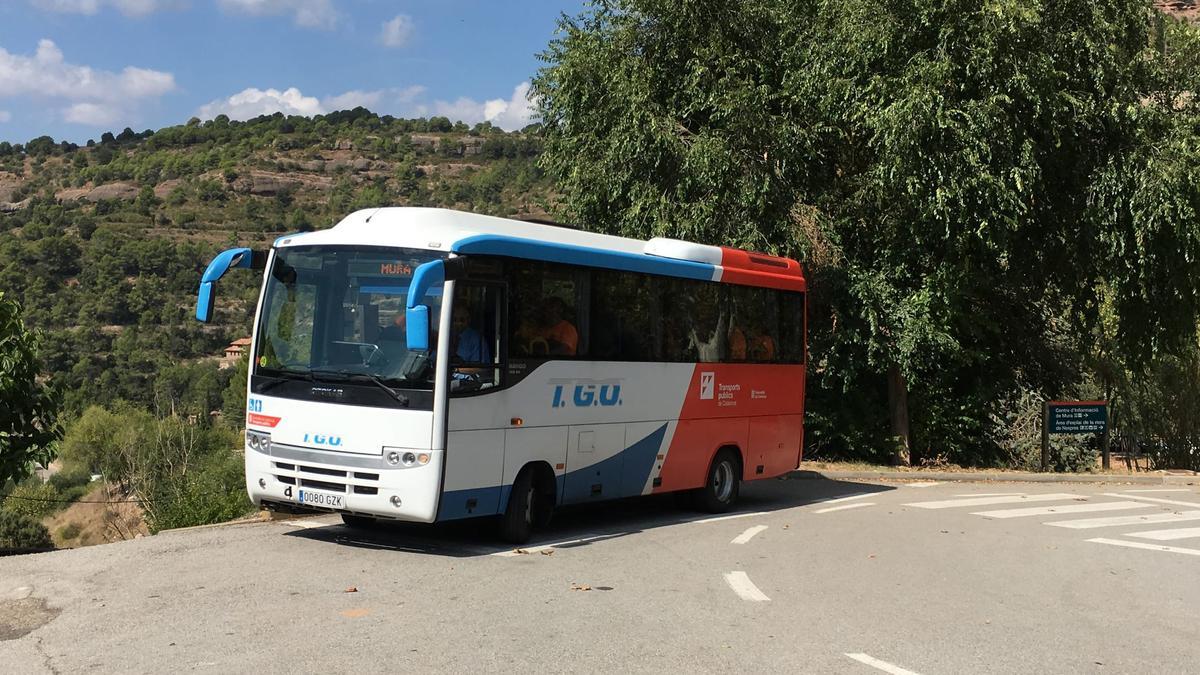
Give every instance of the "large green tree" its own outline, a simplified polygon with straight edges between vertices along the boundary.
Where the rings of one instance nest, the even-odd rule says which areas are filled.
[[[547,130],[543,164],[563,189],[565,214],[598,229],[638,236],[676,236],[801,256],[812,277],[814,417],[870,425],[889,420],[898,462],[910,460],[909,393],[915,397],[911,421],[928,446],[961,435],[977,438],[997,406],[1023,385],[1056,394],[1072,380],[1084,339],[1099,319],[1102,291],[1115,300],[1117,341],[1133,363],[1194,337],[1199,302],[1200,118],[1197,107],[1196,29],[1161,17],[1146,0],[1040,2],[1036,0],[791,0],[600,0],[579,17],[564,17],[533,88]],[[856,408],[847,395],[887,404],[886,416]]]
[[[35,463],[46,465],[53,457],[53,445],[61,433],[57,421],[58,405],[54,393],[42,379],[36,337],[24,327],[18,303],[0,292],[0,486],[9,479],[20,480],[30,475]]]

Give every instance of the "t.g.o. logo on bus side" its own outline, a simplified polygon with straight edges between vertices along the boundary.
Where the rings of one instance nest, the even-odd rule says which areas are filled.
[[[550,380],[550,384],[554,386],[552,402],[552,408],[560,408],[569,406],[578,407],[588,407],[599,406],[608,407],[621,405],[621,380],[568,379],[570,380]]]

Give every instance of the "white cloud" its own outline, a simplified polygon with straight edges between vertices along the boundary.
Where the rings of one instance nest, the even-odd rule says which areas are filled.
[[[363,106],[378,114],[392,114],[417,117],[443,116],[470,124],[487,121],[507,130],[518,130],[533,121],[533,106],[528,97],[530,82],[523,82],[514,88],[513,95],[508,99],[494,99],[481,102],[465,97],[450,102],[439,100],[429,102],[423,99],[427,88],[417,85],[405,88],[368,91],[355,90],[322,98],[304,95],[298,88],[292,87],[285,90],[249,88],[227,98],[213,101],[201,107],[196,114],[202,119],[211,119],[222,113],[235,120],[246,120],[259,116],[281,112],[286,115],[310,116]]]
[[[285,90],[249,88],[227,98],[213,101],[201,107],[196,114],[202,119],[211,119],[223,113],[232,119],[244,121],[259,116],[280,112],[286,115],[297,115],[310,116],[342,110],[348,110],[361,106],[380,114],[385,114],[385,110],[396,105],[407,105],[419,98],[426,89],[421,86],[411,86],[403,89],[388,89],[371,91],[353,90],[337,95],[320,98],[305,95],[297,88],[293,87]]]
[[[411,17],[404,15],[398,15],[393,19],[383,24],[381,36],[381,40],[384,45],[388,47],[397,48],[402,47],[407,45],[415,29],[415,25]]]
[[[100,103],[77,103],[67,108],[64,112],[64,119],[69,122],[83,125],[99,127],[113,125],[121,119],[122,111],[112,104]]]
[[[0,110],[0,123],[6,123],[11,121],[12,117],[11,113],[7,111]]]
[[[220,114],[224,114],[235,120],[246,120],[262,115],[269,115],[279,111],[287,115],[311,116],[325,112],[318,98],[305,96],[295,87],[284,90],[248,88],[223,100],[214,101],[200,108],[198,116],[203,119],[211,119]]]
[[[111,6],[127,16],[145,16],[163,9],[180,7],[180,0],[30,0],[31,4],[36,8],[51,12],[93,15],[99,12],[104,6]]]
[[[322,107],[328,112],[339,110],[350,110],[360,106],[375,111],[383,98],[385,92],[381,90],[367,92],[355,90],[336,96],[326,98],[322,100]]]
[[[297,25],[310,28],[333,28],[339,20],[339,16],[333,5],[332,0],[218,0],[219,6],[225,11],[253,16],[264,16],[291,15]]]
[[[24,97],[54,101],[59,100],[71,103],[60,111],[68,122],[100,126],[114,123],[123,118],[134,117],[133,113],[147,101],[156,99],[176,89],[174,77],[171,73],[130,66],[117,73],[67,62],[61,50],[51,40],[42,39],[33,56],[14,54],[0,48],[0,97]]]

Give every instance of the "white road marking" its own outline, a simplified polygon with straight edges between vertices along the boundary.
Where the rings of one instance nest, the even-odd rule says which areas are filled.
[[[1173,540],[1200,537],[1200,527],[1194,527],[1192,528],[1184,528],[1164,530],[1159,530],[1131,533],[1127,533],[1126,536],[1136,537],[1162,541],[1167,540]]]
[[[1091,542],[1139,549],[1179,553],[1189,555],[1200,556],[1200,549],[1194,549],[1151,544],[1140,542],[1133,542],[1101,538],[1088,539],[1087,541]]]
[[[1167,493],[1190,492],[1188,489],[1132,489],[1128,490],[1123,490],[1124,493]]]
[[[294,527],[306,529],[311,529],[325,527],[327,527],[335,523],[322,522],[313,520],[291,520],[283,522]]]
[[[814,511],[815,514],[821,514],[838,511],[871,506],[875,505],[875,503],[869,502],[860,502],[858,503],[848,504],[832,507],[821,509]]]
[[[904,505],[921,508],[930,509],[983,506],[1004,504],[1027,503],[1076,499],[1079,495],[1062,493],[1053,494],[1027,495],[1010,495],[986,497],[910,503]]]
[[[1166,499],[1139,496],[1137,495],[1124,495],[1112,493],[1103,493],[1107,496],[1125,497],[1126,498],[1163,504],[1189,506],[1189,507],[1200,508],[1200,502],[1194,502]]]
[[[914,672],[875,658],[863,653],[845,653],[844,655],[859,662],[885,672],[895,675],[919,675]]]
[[[926,488],[941,485],[945,483],[938,481],[930,481],[928,482],[919,482],[909,483],[903,484],[907,487],[918,488]]]
[[[602,534],[589,534],[579,538],[535,546],[527,547],[519,547],[515,549],[493,553],[490,555],[501,557],[513,557],[574,544],[580,544],[595,540],[609,537],[612,535]]]
[[[954,495],[957,497],[985,497],[1008,496],[1022,495],[1027,494],[1022,492],[1005,492],[1003,493],[967,493]]]
[[[708,523],[755,516],[767,515],[767,512],[750,512],[748,513],[740,513],[722,516],[699,519],[698,520],[686,521],[692,523]]]
[[[861,499],[873,496],[878,493],[863,493],[844,497],[824,500],[814,503],[831,504]]]
[[[988,511],[971,513],[974,515],[1000,519],[1060,514],[1123,510],[1143,508],[1152,508],[1154,505],[1130,501],[1120,501],[1116,502],[1090,503],[1082,504],[1045,506]]]
[[[1200,510],[1196,511],[1186,511],[1178,513],[1164,513],[1149,515],[1138,515],[1083,519],[1049,522],[1044,525],[1074,529],[1089,529],[1107,527],[1189,521],[1200,520]]]
[[[765,525],[758,525],[749,528],[730,542],[732,544],[745,544],[752,538],[769,527]]]
[[[744,600],[758,602],[769,601],[769,598],[758,589],[749,578],[745,572],[741,571],[734,571],[729,573],[724,574],[724,578],[727,583],[736,594]]]

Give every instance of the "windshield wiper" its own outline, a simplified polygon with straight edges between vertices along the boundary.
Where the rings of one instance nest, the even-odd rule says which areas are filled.
[[[278,377],[275,380],[260,384],[254,389],[254,393],[261,394],[286,382],[301,379],[312,380],[312,377],[305,374],[295,372],[285,371],[277,376],[267,376],[270,377]]]
[[[382,390],[404,407],[408,407],[409,403],[408,397],[390,387],[377,377],[368,373],[359,373],[342,370],[329,370],[313,369],[307,372],[312,380],[317,382],[317,377],[322,375],[327,376],[332,375],[339,376],[344,381],[353,381],[360,378],[373,384]]]

